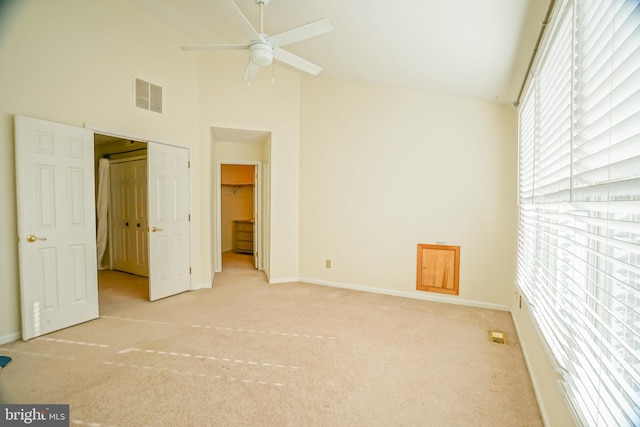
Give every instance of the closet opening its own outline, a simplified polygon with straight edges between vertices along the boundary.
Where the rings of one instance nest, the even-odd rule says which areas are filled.
[[[256,222],[257,214],[257,194],[256,190],[257,172],[257,164],[237,164],[221,163],[220,168],[220,192],[221,202],[220,207],[222,262],[222,269],[257,269],[257,226]]]
[[[147,143],[123,138],[95,133],[94,144],[96,195],[96,209],[99,301],[101,306],[111,309],[132,300],[142,300],[149,301],[149,269],[148,208]]]

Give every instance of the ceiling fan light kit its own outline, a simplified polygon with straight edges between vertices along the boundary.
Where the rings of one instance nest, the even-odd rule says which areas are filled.
[[[268,43],[256,42],[251,44],[249,48],[250,52],[250,59],[253,64],[259,67],[271,65],[273,58],[273,48]]]
[[[323,68],[303,58],[282,49],[284,46],[327,33],[334,30],[327,19],[322,19],[270,36],[263,32],[263,6],[268,5],[271,0],[253,0],[260,8],[260,27],[257,31],[240,10],[233,0],[217,0],[218,4],[232,20],[236,23],[249,39],[247,44],[206,44],[191,46],[182,46],[182,50],[217,50],[228,49],[249,50],[249,62],[244,74],[243,81],[251,81],[257,73],[260,67],[271,65],[274,59],[312,75],[317,75]]]

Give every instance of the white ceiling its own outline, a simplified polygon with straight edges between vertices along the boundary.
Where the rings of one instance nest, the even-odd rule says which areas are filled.
[[[549,0],[271,0],[264,13],[264,31],[271,35],[323,18],[329,19],[335,29],[331,32],[284,48],[321,66],[325,69],[319,76],[360,81],[384,85],[431,91],[510,104],[517,99]],[[247,43],[246,39],[214,0],[128,0],[132,3],[191,38],[196,43]],[[254,0],[234,0],[255,28],[259,28],[259,9]],[[206,51],[201,55],[220,55],[215,51]],[[238,69],[238,79],[242,77],[244,70]]]

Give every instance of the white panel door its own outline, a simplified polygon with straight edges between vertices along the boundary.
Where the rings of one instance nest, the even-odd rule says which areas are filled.
[[[150,297],[152,301],[182,292],[190,289],[190,247],[189,224],[189,194],[190,190],[189,173],[189,154],[188,149],[149,142],[148,146],[149,214],[149,244],[150,274],[149,281]]]
[[[110,166],[111,211],[112,229],[112,239],[113,269],[148,277],[148,256],[147,203],[148,199],[147,190],[147,159],[119,162],[112,162]]]
[[[19,262],[22,316],[22,336],[24,340],[90,320],[98,317],[98,302],[94,180],[93,131],[85,129],[16,115],[15,125]]]

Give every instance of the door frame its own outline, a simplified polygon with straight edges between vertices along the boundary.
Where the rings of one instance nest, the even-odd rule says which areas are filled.
[[[263,247],[264,243],[263,232],[264,228],[263,225],[262,180],[262,161],[252,160],[224,160],[218,159],[216,162],[216,212],[215,237],[216,241],[215,245],[216,249],[216,268],[215,273],[222,272],[222,220],[221,216],[222,210],[222,193],[221,170],[223,164],[255,166],[254,199],[253,211],[257,213],[257,218],[255,218],[255,235],[257,238],[257,245],[254,241],[254,257],[256,252],[258,253],[256,269],[260,271],[264,271],[264,252]]]
[[[102,127],[98,125],[90,124],[85,123],[85,128],[93,130],[94,134],[98,134],[128,140],[132,140],[148,144],[147,145],[147,149],[149,143],[153,143],[171,146],[180,148],[187,149],[190,157],[191,153],[190,147],[150,139],[144,136],[125,133],[120,133],[119,131]],[[189,212],[193,213],[193,200],[191,183],[193,182],[192,169],[189,167]],[[193,239],[190,238],[189,251],[189,264],[192,265],[193,259]],[[193,275],[189,274],[189,290],[195,290],[194,286]],[[189,235],[193,237],[193,222],[189,220]],[[149,265],[151,262],[151,254],[149,254]],[[149,286],[151,286],[151,278],[149,275]],[[95,173],[95,163],[94,165],[94,175]],[[149,295],[151,294],[149,288]]]

